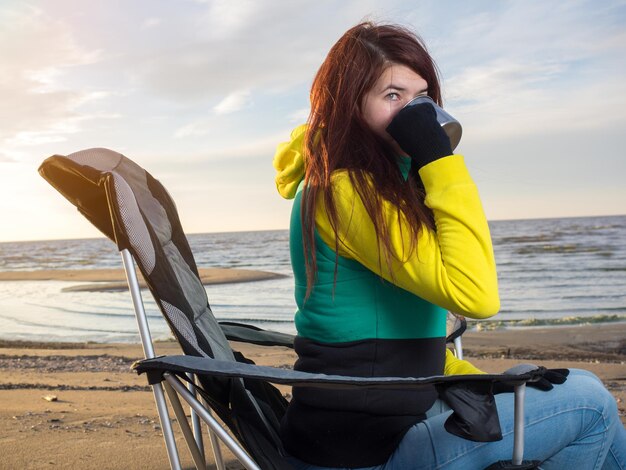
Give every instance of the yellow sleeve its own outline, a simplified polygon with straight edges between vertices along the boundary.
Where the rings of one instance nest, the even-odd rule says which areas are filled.
[[[408,254],[411,239],[406,220],[393,204],[383,200],[382,212],[386,220],[392,246],[391,270],[383,258],[379,261],[379,246],[371,220],[360,197],[352,185],[347,171],[338,171],[333,174],[332,182],[338,216],[339,254],[357,261],[390,282],[436,305],[471,318],[488,318],[499,311],[499,301],[496,270],[490,234],[477,189],[460,155],[452,155],[435,161],[423,167],[419,172],[426,190],[425,204],[433,211],[436,227],[435,232],[423,226],[417,244],[417,249]],[[331,248],[335,248],[335,236],[321,197],[316,210],[316,226],[323,241]]]
[[[477,368],[469,362],[465,360],[458,359],[454,355],[450,350],[446,348],[446,357],[444,369],[444,375],[457,375],[480,374],[484,374],[486,373]]]

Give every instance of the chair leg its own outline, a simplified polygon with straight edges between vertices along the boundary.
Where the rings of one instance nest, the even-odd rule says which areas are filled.
[[[225,470],[225,466],[221,449],[218,438],[209,425],[207,424],[211,447],[216,465],[217,470]],[[212,416],[211,410],[205,400],[200,396],[200,400],[204,405],[208,413]]]
[[[172,470],[181,470],[181,465],[175,441],[163,390],[161,383],[159,383],[152,386],[158,413],[168,456]]]
[[[524,406],[526,386],[525,382],[514,386],[514,444],[512,462],[515,465],[521,465],[523,460],[524,446]]]
[[[177,378],[168,372],[164,372],[163,376],[165,379],[180,396],[197,412],[200,417],[229,449],[245,468],[249,470],[262,470],[251,458],[246,452],[227,432],[215,419],[207,410],[187,389]]]
[[[153,358],[155,355],[139,285],[134,266],[134,261],[132,256],[128,249],[125,249],[120,252],[127,279],[143,349],[145,358]],[[152,386],[155,401],[170,463],[172,470],[180,470],[181,466],[163,390],[162,385],[159,383]]]
[[[219,442],[219,440],[215,434],[207,424],[207,426],[209,431],[209,435],[212,449],[217,470],[225,470],[225,466],[222,453]]]
[[[135,270],[134,260],[128,249],[125,249],[120,252],[122,259],[125,272],[138,326],[138,330],[142,344],[145,358],[151,358],[155,357],[153,345],[141,294],[139,282]]]
[[[206,470],[206,463],[196,442],[195,437],[190,427],[179,399],[176,393],[168,383],[164,382],[163,384],[182,431],[196,467],[199,470]]]
[[[204,462],[206,462],[206,458],[205,456],[201,422],[196,412],[191,408],[190,410],[193,433],[195,438],[195,441]],[[187,374],[190,380],[188,387],[189,391],[197,398],[194,386],[196,379],[194,374]]]
[[[540,463],[538,460],[523,460],[524,448],[524,404],[526,387],[526,383],[514,384],[514,439],[512,460],[508,461],[503,461],[495,462],[484,470],[530,470],[537,469]]]

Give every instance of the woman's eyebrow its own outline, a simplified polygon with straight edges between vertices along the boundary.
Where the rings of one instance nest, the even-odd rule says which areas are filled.
[[[390,84],[388,85],[381,90],[383,91],[394,90],[401,91],[405,91],[406,89],[402,87],[392,84]]]
[[[381,90],[381,93],[384,92],[391,90],[402,92],[406,91],[406,88],[397,85],[391,84],[389,84]],[[428,91],[428,87],[427,87],[422,90],[421,90],[417,93],[420,94],[424,93]]]

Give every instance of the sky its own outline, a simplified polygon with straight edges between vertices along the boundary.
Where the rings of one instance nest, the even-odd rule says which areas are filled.
[[[462,154],[481,194],[489,220],[626,214],[626,158],[623,141],[626,136],[626,1],[356,0],[101,0],[3,0],[0,4],[0,241],[37,240],[101,236],[71,205],[38,175],[37,168],[46,157],[101,146],[123,153],[162,182],[175,199],[184,229],[189,233],[279,229],[287,229],[291,203],[280,198],[275,190],[272,160],[277,143],[287,140],[291,129],[306,120],[311,80],[330,48],[347,29],[364,20],[399,23],[416,31],[425,41],[441,72],[445,108],[463,124],[463,137],[456,151]]]

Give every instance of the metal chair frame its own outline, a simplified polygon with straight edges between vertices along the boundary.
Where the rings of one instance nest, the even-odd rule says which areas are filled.
[[[152,385],[155,400],[168,456],[172,470],[180,470],[181,466],[164,392],[166,392],[182,431],[197,469],[202,470],[207,467],[203,447],[202,429],[199,420],[204,421],[208,428],[211,446],[217,469],[221,470],[225,468],[219,442],[221,440],[247,470],[261,470],[245,450],[219,423],[212,415],[209,408],[199,400],[195,393],[194,386],[195,377],[188,373],[190,380],[188,388],[175,376],[167,372],[163,374],[164,382]],[[134,260],[130,252],[127,249],[120,251],[129,287],[144,353],[146,359],[156,357],[146,316],[138,280],[134,267]],[[526,383],[522,382],[514,385],[515,401],[514,424],[514,443],[512,461],[512,465],[521,465],[523,460],[524,440],[524,404]],[[179,394],[191,408],[192,429],[189,425],[178,396]],[[461,338],[454,338],[455,355],[463,360],[462,343]]]
[[[172,470],[182,470],[164,392],[165,389],[182,431],[197,469],[206,469],[206,464],[203,448],[202,429],[200,425],[200,418],[208,426],[211,445],[218,470],[223,470],[225,467],[218,439],[222,441],[248,470],[261,470],[237,441],[229,435],[226,431],[212,415],[207,407],[199,401],[195,394],[191,383],[189,389],[182,384],[178,378],[170,374],[164,374],[165,382],[152,385],[153,392],[168,456]],[[139,283],[136,273],[133,258],[130,252],[127,249],[120,251],[138,326],[139,333],[144,353],[146,359],[156,357],[146,316]],[[193,425],[193,431],[190,427],[177,394],[181,395],[191,408],[191,418]]]

